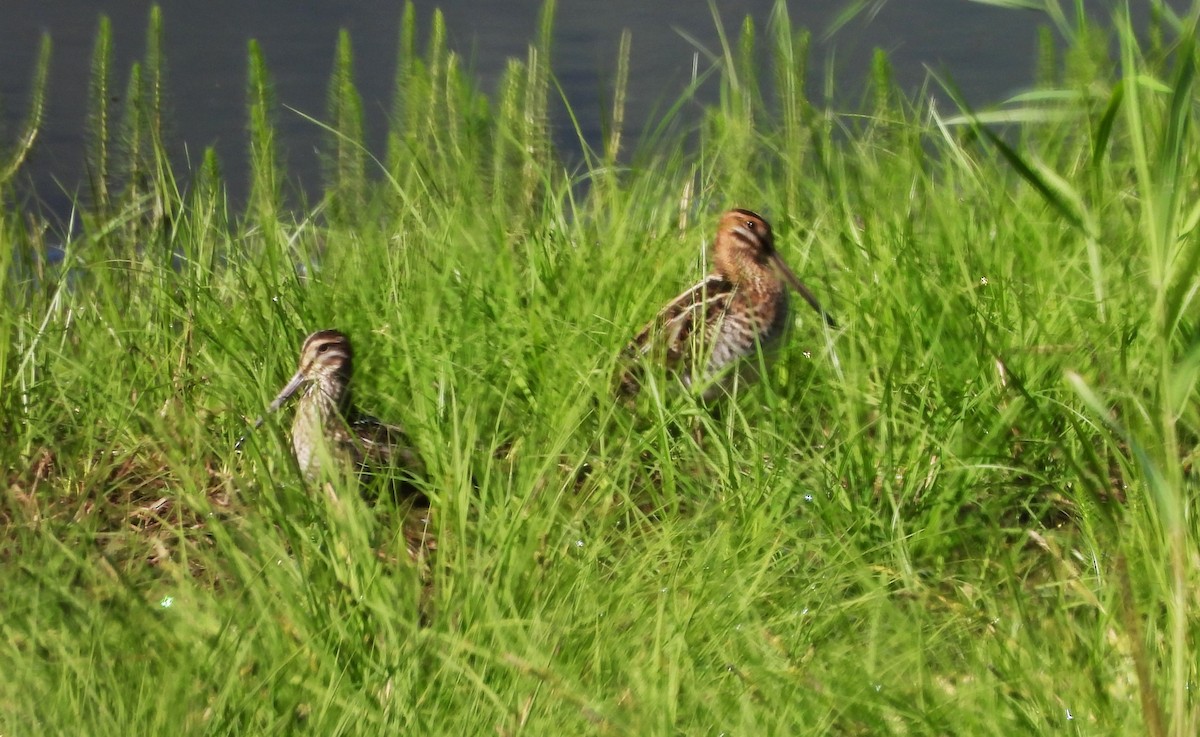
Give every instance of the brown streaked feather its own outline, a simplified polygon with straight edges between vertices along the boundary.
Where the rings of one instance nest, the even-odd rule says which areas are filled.
[[[422,476],[425,471],[424,464],[412,441],[402,426],[384,423],[371,416],[358,414],[349,424],[353,441],[359,448],[359,458],[360,471],[369,472],[372,467],[395,467],[403,469],[411,475]]]
[[[624,358],[629,361],[651,358],[662,363],[669,372],[691,377],[697,356],[705,353],[705,343],[710,345],[720,328],[720,324],[732,301],[735,291],[734,285],[719,274],[712,273],[675,298],[662,309],[654,319],[645,325],[623,351]],[[640,389],[642,366],[630,365],[622,372],[619,388],[623,394],[632,395]]]

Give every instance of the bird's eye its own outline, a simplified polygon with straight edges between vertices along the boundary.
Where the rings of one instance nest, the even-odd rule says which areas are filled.
[[[745,221],[745,226],[752,231],[756,230],[757,224],[754,220],[750,220]]]
[[[326,343],[322,344],[318,347],[318,353],[326,353],[332,344]]]

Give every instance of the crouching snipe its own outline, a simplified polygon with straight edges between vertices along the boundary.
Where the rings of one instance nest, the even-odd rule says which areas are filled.
[[[666,305],[654,320],[644,327],[622,353],[628,363],[619,379],[619,391],[626,395],[637,394],[642,384],[644,365],[631,365],[649,358],[664,364],[669,374],[678,376],[684,385],[709,401],[731,386],[738,375],[752,379],[756,367],[753,357],[776,347],[788,323],[788,285],[811,305],[831,328],[837,325],[797,276],[789,269],[775,249],[771,227],[761,216],[748,210],[734,209],[722,215],[713,247],[714,271]]]
[[[412,481],[424,473],[424,464],[401,427],[385,424],[360,412],[351,401],[352,351],[348,337],[337,330],[321,330],[308,336],[301,349],[298,369],[268,407],[268,413],[276,411],[299,390],[304,390],[298,401],[291,431],[293,450],[300,469],[310,480],[325,474],[352,471],[364,476],[394,468],[402,476],[401,486],[412,491]]]

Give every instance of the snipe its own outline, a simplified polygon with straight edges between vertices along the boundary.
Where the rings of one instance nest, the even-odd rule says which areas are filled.
[[[722,215],[713,246],[714,271],[667,304],[652,321],[643,328],[624,351],[624,358],[632,364],[640,363],[647,357],[664,363],[669,374],[677,375],[685,386],[698,392],[707,401],[731,386],[736,375],[752,379],[756,365],[751,359],[759,351],[776,347],[788,322],[788,285],[801,295],[822,317],[832,329],[837,325],[811,292],[785,264],[776,250],[771,227],[763,217],[749,210],[733,209]],[[640,391],[642,366],[629,364],[620,376],[618,391],[629,396]]]
[[[363,475],[393,467],[404,476],[403,486],[411,490],[413,480],[424,473],[423,463],[403,429],[397,426],[385,424],[359,411],[351,401],[352,351],[348,337],[337,330],[321,330],[308,335],[301,349],[298,369],[268,407],[268,413],[276,411],[299,390],[305,389],[298,401],[291,430],[293,450],[301,471],[311,479],[333,470],[355,470]],[[338,468],[325,468],[327,461],[332,461]]]

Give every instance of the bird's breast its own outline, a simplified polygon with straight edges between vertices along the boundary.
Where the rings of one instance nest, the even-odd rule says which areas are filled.
[[[716,333],[712,338],[712,353],[709,365],[710,372],[720,370],[732,362],[746,357],[761,349],[772,349],[778,342],[786,327],[788,311],[787,291],[781,291],[769,295],[737,294],[721,320]]]

